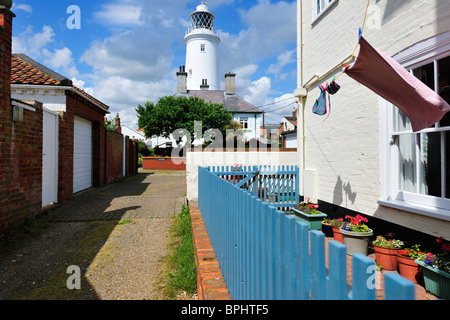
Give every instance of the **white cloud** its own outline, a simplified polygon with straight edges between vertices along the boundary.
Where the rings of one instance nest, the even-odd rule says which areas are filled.
[[[172,44],[166,38],[155,35],[149,34],[141,30],[132,30],[116,34],[106,39],[93,42],[90,48],[81,56],[81,62],[84,62],[93,67],[94,72],[107,76],[118,76],[133,80],[152,81],[166,77],[171,68],[171,63],[173,56],[170,45]]]
[[[49,50],[44,48],[42,52],[44,59],[44,64],[48,65],[49,67],[64,73],[64,75],[70,78],[79,76],[79,73],[76,67],[72,54],[71,50],[66,47],[60,49],[56,49],[52,52]]]
[[[174,94],[176,89],[176,79],[165,79],[160,81],[148,82],[137,81],[118,76],[112,76],[101,81],[97,81],[92,89],[92,95],[100,100],[104,103],[110,106],[110,110],[111,114],[119,113],[121,118],[121,122],[132,126],[137,127],[137,118],[135,109],[139,104],[144,105],[147,100],[156,103],[160,97]]]
[[[13,3],[13,6],[11,10],[16,11],[20,10],[24,11],[28,13],[32,13],[33,9],[32,9],[31,5],[25,4],[19,4]]]
[[[282,70],[285,66],[294,62],[295,62],[294,54],[295,56],[295,50],[288,50],[278,55],[276,64],[271,64],[268,69],[267,72],[275,75],[276,78],[282,79],[287,77],[287,73],[281,74]]]
[[[25,30],[16,37],[13,37],[12,47],[13,53],[23,53],[31,56],[32,57],[40,57],[42,49],[52,42],[54,41],[55,34],[52,27],[47,25],[44,25],[41,32],[35,33],[33,31],[33,27],[29,25]]]
[[[131,5],[115,4],[108,4],[106,5],[102,5],[102,11],[94,12],[93,16],[99,23],[108,25],[135,26],[144,25],[144,17],[142,14],[142,8],[138,6]]]

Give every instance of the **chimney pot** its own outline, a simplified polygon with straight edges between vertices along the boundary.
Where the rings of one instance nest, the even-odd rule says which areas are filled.
[[[180,70],[181,71],[177,72],[177,82],[178,80],[177,87],[177,93],[180,93],[187,94],[187,74],[184,70],[185,67],[184,66],[180,66]]]

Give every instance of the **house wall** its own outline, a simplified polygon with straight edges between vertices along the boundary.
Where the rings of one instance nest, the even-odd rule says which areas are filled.
[[[198,167],[219,166],[233,166],[237,165],[254,166],[266,165],[267,166],[290,165],[298,165],[298,155],[296,151],[282,152],[260,151],[225,152],[223,151],[202,151],[188,151],[186,154],[186,170],[187,192],[187,199],[190,201],[198,201]]]
[[[23,222],[27,218],[32,218],[41,209],[42,161],[42,105],[36,102],[23,108],[23,121],[13,121],[10,93],[11,51],[12,23],[13,13],[3,7],[0,11],[0,44],[2,49],[0,56],[0,101],[0,234],[4,233],[7,227]]]
[[[233,120],[239,122],[239,121],[241,117],[247,117],[248,119],[248,129],[243,129],[244,131],[244,136],[246,140],[247,141],[253,138],[260,138],[260,129],[262,125],[262,115],[257,113],[255,118],[255,114],[245,113],[233,113]]]
[[[329,214],[341,211],[350,210],[397,224],[435,236],[450,237],[450,222],[379,205],[377,201],[381,199],[381,132],[380,97],[373,92],[344,74],[340,76],[343,61],[352,53],[357,42],[358,28],[362,25],[367,1],[338,1],[320,18],[313,22],[313,1],[302,1],[302,36],[303,40],[302,63],[298,65],[299,71],[299,88],[317,74],[321,76],[329,72],[330,74],[317,83],[311,82],[306,103],[303,110],[299,110],[298,132],[299,150],[299,163],[307,170],[315,170],[317,187],[312,189],[317,190],[317,197],[330,209]],[[409,1],[371,1],[363,36],[375,47],[391,56],[420,41],[450,29],[450,2],[435,0],[413,0]],[[336,81],[341,87],[340,91],[330,98],[333,109],[327,121],[323,122],[323,117],[312,114],[311,110],[319,91],[316,86],[332,81],[335,76],[340,77]],[[315,182],[303,179],[304,184],[312,184]]]

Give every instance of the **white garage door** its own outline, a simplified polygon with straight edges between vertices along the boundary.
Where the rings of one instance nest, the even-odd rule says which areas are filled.
[[[73,174],[73,192],[75,193],[91,187],[92,185],[92,123],[89,121],[75,116],[74,123],[74,151]]]

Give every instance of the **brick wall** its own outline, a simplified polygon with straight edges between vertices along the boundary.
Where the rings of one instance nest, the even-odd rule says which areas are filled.
[[[117,132],[106,131],[106,153],[106,167],[105,171],[106,183],[111,183],[116,182],[123,178],[123,135]]]
[[[41,209],[42,179],[42,128],[43,122],[42,105],[38,103],[24,104],[23,113],[23,121],[13,121],[13,116],[10,95],[11,47],[13,13],[4,7],[0,9],[0,120],[0,234],[4,233],[7,227],[23,222],[27,218],[32,218]]]
[[[184,158],[174,158],[174,161],[172,158],[152,157],[144,157],[143,160],[143,170],[186,170],[186,159]]]

